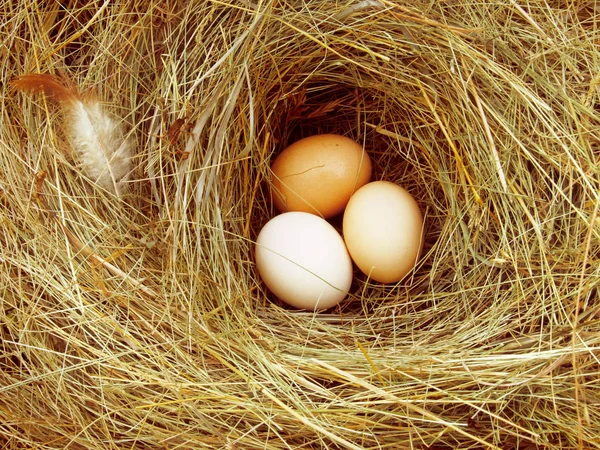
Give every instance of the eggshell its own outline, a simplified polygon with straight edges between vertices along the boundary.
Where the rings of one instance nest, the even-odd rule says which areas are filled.
[[[376,181],[368,184],[359,189],[351,198],[344,213],[343,222],[343,235],[348,250],[353,260],[361,271],[372,279],[382,283],[392,283],[400,280],[411,271],[420,256],[422,249],[422,236],[423,218],[416,201],[405,189],[393,183],[385,181]]]
[[[283,301],[296,308],[310,310],[324,310],[337,304],[345,298],[352,282],[352,262],[341,236],[328,222],[318,216],[303,212],[289,212],[276,216],[267,223],[260,232],[256,240],[255,257],[257,268],[261,278],[272,293]]]
[[[287,147],[275,160],[272,165],[271,194],[276,208],[281,211],[303,211],[329,218],[336,216],[342,212],[351,196],[357,189],[370,181],[372,165],[369,157],[360,144],[344,136],[331,134],[311,136],[300,140]]]

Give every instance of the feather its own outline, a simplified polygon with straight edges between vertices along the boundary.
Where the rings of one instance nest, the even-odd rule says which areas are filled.
[[[64,126],[67,134],[78,156],[79,162],[85,173],[99,185],[108,190],[118,195],[122,194],[125,182],[131,170],[131,143],[124,136],[120,124],[104,111],[100,101],[93,97],[82,97],[75,88],[66,87],[49,74],[27,74],[12,80],[12,86],[21,91],[41,91],[49,98],[60,103],[63,109]]]
[[[41,91],[49,98],[56,101],[67,103],[71,103],[79,99],[79,95],[77,91],[66,87],[55,79],[52,75],[46,74],[27,74],[13,79],[10,84],[20,91],[31,91],[36,92]]]
[[[67,130],[73,143],[79,154],[81,165],[90,178],[94,179],[99,185],[119,195],[122,193],[123,185],[130,171],[131,149],[129,141],[125,139],[118,123],[104,112],[99,101],[94,99],[75,102],[67,113]]]

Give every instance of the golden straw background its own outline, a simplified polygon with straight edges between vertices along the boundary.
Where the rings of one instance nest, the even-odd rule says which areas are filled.
[[[595,1],[548,0],[366,1],[74,1],[66,2],[0,2],[1,113],[0,118],[0,447],[4,449],[600,449],[600,189],[600,5]],[[398,182],[416,197],[426,220],[424,255],[413,273],[396,286],[371,283],[357,272],[350,297],[335,309],[319,314],[291,310],[271,297],[259,280],[253,264],[252,243],[262,225],[275,214],[268,195],[269,164],[274,155],[299,137],[322,132],[340,133],[362,142],[374,161],[374,178]],[[84,92],[96,94],[135,142],[133,171],[127,194],[119,198],[88,180],[64,135],[59,108],[43,96],[17,93],[8,82],[24,73],[49,73],[69,78]]]

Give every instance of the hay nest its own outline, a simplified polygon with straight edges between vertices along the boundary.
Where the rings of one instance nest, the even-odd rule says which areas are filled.
[[[427,448],[597,448],[600,431],[600,303],[599,130],[600,40],[595,2],[445,2],[381,1],[129,2],[72,2],[67,9],[54,2],[4,2],[1,7],[2,106],[0,144],[0,442],[4,448],[376,449]],[[274,212],[267,195],[269,162],[285,145],[301,137],[319,132],[338,132],[364,143],[374,162],[375,177],[404,185],[418,200],[426,219],[424,256],[410,277],[397,285],[369,283],[357,273],[350,298],[333,310],[317,314],[290,310],[270,297],[258,278],[252,261],[252,240]],[[89,180],[63,136],[57,108],[42,96],[16,94],[7,81],[28,71],[67,75],[84,91],[93,90],[135,139],[134,167],[127,194],[119,198]]]

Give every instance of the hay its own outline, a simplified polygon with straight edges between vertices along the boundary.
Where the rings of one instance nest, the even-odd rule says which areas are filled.
[[[600,337],[599,96],[598,5],[594,2],[396,2],[382,1],[128,2],[72,2],[68,9],[50,2],[4,2],[0,8],[2,99],[0,122],[0,441],[4,448],[207,448],[211,449],[600,448]],[[396,181],[414,193],[426,216],[425,254],[411,278],[396,286],[371,285],[358,275],[350,299],[323,315],[289,310],[272,299],[258,279],[252,263],[252,240],[274,211],[265,192],[270,158],[294,139],[319,132],[338,132],[364,143],[374,161],[376,178]],[[16,95],[7,81],[26,72],[67,74],[84,90],[94,90],[136,139],[134,168],[128,193],[119,199],[85,177],[58,127],[58,111],[42,97]]]

